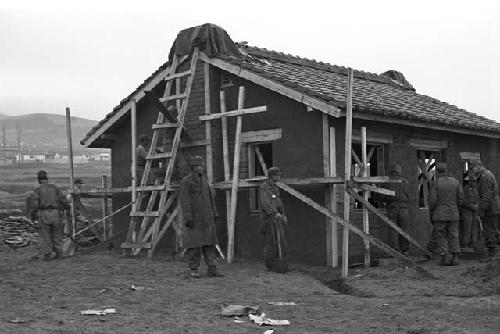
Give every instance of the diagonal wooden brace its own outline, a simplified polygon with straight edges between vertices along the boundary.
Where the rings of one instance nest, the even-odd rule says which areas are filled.
[[[336,222],[347,228],[364,240],[368,241],[388,254],[393,256],[407,266],[413,268],[421,275],[426,278],[433,279],[437,278],[429,272],[395,250],[380,240],[370,235],[365,233],[360,229],[332,212],[306,196],[287,185],[281,182],[275,183],[278,187],[312,207],[316,210],[332,219]]]
[[[145,95],[148,99],[158,110],[160,112],[172,123],[176,123],[177,119],[170,111],[160,100],[152,91],[144,91]]]
[[[428,256],[432,257],[432,255],[429,251],[424,248],[414,239],[397,225],[393,222],[387,217],[378,211],[372,204],[367,201],[361,196],[351,189],[346,187],[346,191],[353,197],[364,205],[368,209],[373,213],[379,218],[390,226],[394,229],[401,235],[407,239],[410,242],[424,254]]]

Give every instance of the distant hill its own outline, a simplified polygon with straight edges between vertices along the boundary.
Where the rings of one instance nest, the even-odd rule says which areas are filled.
[[[21,137],[21,141],[22,151],[46,153],[51,152],[63,153],[67,152],[66,121],[65,115],[38,113],[15,116],[9,116],[0,112],[0,143],[3,142],[2,136],[2,128],[5,127],[6,133],[6,146],[17,146],[18,139],[17,138],[18,128],[22,128]],[[78,143],[85,135],[98,121],[72,116],[71,119],[73,148],[76,154],[91,152],[107,151],[103,150],[87,149]]]

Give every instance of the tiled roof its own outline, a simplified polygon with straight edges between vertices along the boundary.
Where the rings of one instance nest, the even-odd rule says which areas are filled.
[[[408,82],[402,83],[386,76],[354,70],[353,97],[354,118],[359,113],[372,114],[425,122],[459,128],[500,133],[500,123],[422,94],[418,94]],[[226,57],[222,60],[244,68],[259,75],[280,83],[306,95],[318,98],[339,107],[346,107],[347,68],[254,47],[246,47],[247,52],[251,56],[244,60]]]
[[[358,113],[385,116],[397,119],[413,120],[446,126],[452,128],[475,130],[496,134],[500,134],[500,123],[486,118],[428,96],[416,93],[412,86],[402,76],[402,80],[394,80],[387,76],[354,70],[353,97],[353,117]],[[317,98],[338,107],[346,107],[347,68],[255,47],[242,46],[247,52],[249,56],[243,59],[219,56],[219,59],[246,69],[258,75],[281,84],[308,96]],[[168,63],[164,63],[133,92],[123,100],[106,117],[93,127],[81,142],[82,146],[102,126],[138,91],[161,71],[165,69]]]

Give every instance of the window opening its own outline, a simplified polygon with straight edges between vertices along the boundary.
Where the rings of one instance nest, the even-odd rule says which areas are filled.
[[[257,177],[262,176],[266,176],[266,171],[264,171],[263,164],[267,168],[273,167],[273,148],[272,143],[268,142],[266,143],[260,143],[248,144],[248,153],[249,157],[248,166],[249,178]],[[261,211],[259,196],[259,192],[258,188],[250,188],[249,193],[249,203],[250,211]]]

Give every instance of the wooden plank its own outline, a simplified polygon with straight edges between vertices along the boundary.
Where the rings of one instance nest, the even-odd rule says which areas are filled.
[[[363,232],[363,231],[339,216],[335,215],[327,209],[323,207],[319,204],[301,193],[281,182],[276,182],[278,187],[310,206],[319,212],[333,219],[337,222],[350,230],[364,240],[367,240],[383,251],[399,260],[405,265],[413,268],[421,275],[427,278],[436,279],[433,275],[398,252],[378,239],[370,235]]]
[[[235,140],[234,148],[233,169],[233,175],[231,193],[230,220],[229,219],[227,259],[228,263],[231,263],[234,256],[234,229],[235,225],[237,204],[238,190],[239,173],[240,161],[241,143],[242,121],[242,117],[241,115],[237,117]],[[244,109],[245,89],[243,86],[239,86],[238,109],[240,110]]]
[[[212,143],[211,122],[206,120],[205,125],[205,138],[207,143],[206,146],[206,170],[208,182],[209,184],[213,184],[214,179],[213,174],[213,152]],[[204,80],[205,114],[207,115],[211,114],[211,103],[210,80],[210,66],[208,63],[204,63]]]
[[[147,155],[146,160],[154,160],[170,158],[172,157],[172,152],[163,152],[165,153],[161,153],[149,154]]]
[[[258,146],[254,146],[254,149],[257,156],[262,169],[265,175],[267,176],[267,172],[268,168],[261,152]]]
[[[102,202],[102,207],[103,227],[103,240],[107,240],[107,221],[105,218],[108,214],[108,203],[107,196],[104,196]],[[102,188],[106,191],[107,187],[107,176],[102,174],[101,181]]]
[[[182,94],[178,94],[172,95],[165,97],[160,98],[159,101],[162,102],[166,102],[174,100],[185,99],[187,96],[187,94],[183,93]],[[173,122],[175,122],[174,120]]]
[[[223,116],[222,113],[213,114],[209,115],[199,116],[199,120],[201,121],[205,121],[219,119],[222,117],[242,116],[242,115],[258,113],[263,112],[267,110],[267,106],[257,106],[259,107],[245,108],[239,108],[236,110],[225,112]]]
[[[179,126],[179,123],[175,122],[176,123],[170,123],[154,124],[152,125],[152,129],[154,130],[158,129],[171,128],[175,128]]]
[[[351,166],[352,162],[351,158],[352,146],[352,101],[353,79],[353,71],[350,67],[348,70],[348,77],[347,98],[345,134],[345,165],[344,176],[346,181],[351,180]],[[349,230],[345,225],[343,230],[342,261],[342,277],[347,277],[348,273],[349,242]],[[344,220],[348,222],[350,213],[350,198],[348,193],[344,191]],[[347,184],[345,186],[347,190]]]
[[[71,119],[70,108],[66,106],[66,129],[67,139],[69,163],[70,185],[69,185],[71,190],[74,190],[74,176],[73,153],[72,140],[71,123]],[[71,235],[74,235],[76,232],[76,224],[75,207],[75,203],[74,198],[72,195],[70,199],[71,211]],[[19,154],[20,160],[21,162],[21,154]]]
[[[99,137],[102,139],[111,140],[116,140],[120,138],[116,135],[112,134],[103,134]]]
[[[330,127],[329,132],[329,145],[330,151],[329,156],[330,160],[329,164],[330,170],[329,177],[337,177],[337,166],[336,143],[336,133],[334,127]],[[339,258],[338,245],[338,230],[336,221],[330,218],[331,224],[331,237],[330,235],[332,253],[331,266],[334,268],[338,267]],[[337,214],[337,184],[330,184],[330,210],[333,214]]]
[[[211,58],[200,52],[200,59],[205,62],[229,72],[264,87],[295,100],[306,105],[312,107],[335,117],[340,117],[342,114],[339,108],[325,102],[320,99],[307,96],[293,89],[271,80],[258,75],[250,71],[215,58]]]
[[[329,122],[327,114],[323,113],[322,116],[322,134],[323,166],[323,173],[325,177],[330,177],[330,153]],[[333,261],[332,257],[333,252],[332,241],[332,235],[331,231],[333,226],[331,219],[329,217],[325,217],[326,244],[327,265],[330,265]],[[330,197],[335,195],[331,191],[331,187],[327,186],[324,189],[325,202],[325,206],[331,210],[331,202]]]
[[[131,107],[131,155],[132,161],[130,169],[131,175],[132,198],[132,202],[136,202],[137,196],[136,188],[137,184],[137,114],[136,103],[134,102]]]
[[[188,70],[187,71],[176,73],[167,76],[162,80],[166,81],[169,81],[177,78],[181,78],[191,74],[191,72],[192,71]]]
[[[148,212],[136,211],[131,211],[130,214],[131,217],[159,217],[159,212],[155,211]]]
[[[373,213],[379,218],[386,223],[415,246],[418,249],[424,254],[432,257],[432,254],[423,247],[414,239],[406,232],[384,215],[381,213],[370,203],[351,189],[347,189],[348,193],[359,201],[363,203],[363,205]]]
[[[245,143],[261,142],[272,141],[280,139],[282,136],[282,129],[280,128],[274,128],[276,129],[271,129],[251,131],[243,132],[242,135],[242,142]]]
[[[125,242],[121,244],[121,248],[128,249],[149,248],[151,248],[151,243],[147,242]]]
[[[369,161],[367,155],[367,138],[366,127],[361,127],[361,140],[362,158],[363,176],[368,178],[368,163]],[[371,260],[370,251],[370,244],[368,240],[364,240],[364,267],[369,269]],[[365,205],[363,205],[362,220],[363,218],[363,229],[364,233],[369,234],[369,216],[368,211]],[[368,200],[369,192],[365,189],[363,191],[363,197],[366,203]]]
[[[229,183],[225,193],[226,201],[226,218],[227,230],[229,231],[230,212],[231,198],[230,189],[232,188],[232,184],[230,182],[230,172],[229,151],[229,147],[227,125],[227,117],[221,117],[222,144],[223,146],[223,158],[224,180]],[[221,114],[225,114],[227,111],[225,99],[225,95],[224,91],[220,91],[220,108]]]
[[[144,91],[145,96],[160,113],[164,114],[164,115],[170,122],[174,123],[177,121],[175,117],[170,111],[162,102],[160,98],[155,95],[152,91]]]
[[[380,188],[373,185],[367,184],[360,184],[356,185],[356,188],[360,188],[359,189],[382,194],[390,196],[395,196],[395,192],[394,191],[383,188]]]

